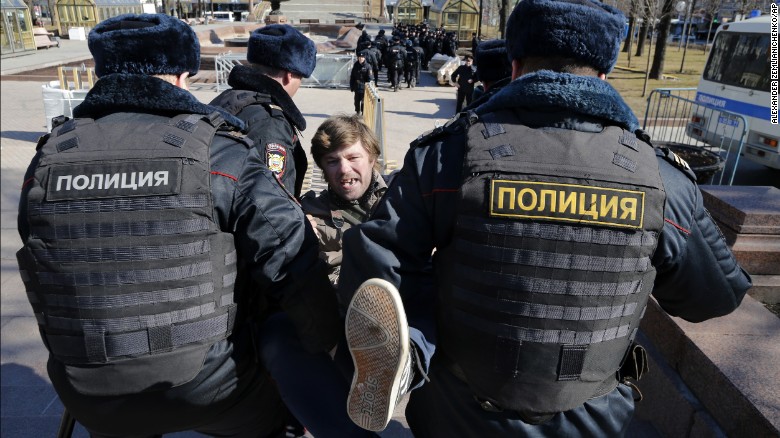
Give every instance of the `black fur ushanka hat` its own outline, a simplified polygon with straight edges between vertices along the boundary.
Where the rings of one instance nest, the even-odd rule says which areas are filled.
[[[602,73],[609,73],[617,61],[626,21],[624,15],[617,9],[594,0],[522,0],[517,5],[508,19],[506,33],[507,50],[511,59],[520,59],[531,56],[535,57],[556,56],[573,59],[595,68]]]
[[[251,33],[247,51],[247,59],[250,63],[264,65],[277,68],[302,75],[304,77],[310,77],[316,65],[316,44],[292,26],[285,24],[273,24],[257,29]]]
[[[508,58],[505,40],[499,39],[495,39],[482,42],[477,46],[474,57],[477,68],[477,75],[480,80],[494,82],[512,75],[511,64]]]
[[[190,26],[178,19],[164,14],[125,14],[104,20],[94,27],[89,34],[88,45],[95,61],[95,72],[98,77],[115,73],[152,75],[159,74],[172,74],[177,75],[188,71],[191,76],[198,72],[200,65],[200,43]]]

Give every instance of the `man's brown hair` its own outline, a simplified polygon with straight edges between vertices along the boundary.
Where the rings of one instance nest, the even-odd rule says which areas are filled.
[[[322,160],[325,155],[342,147],[349,146],[360,141],[363,147],[369,154],[370,158],[374,160],[374,169],[378,171],[379,167],[378,159],[380,152],[378,139],[369,127],[362,120],[360,115],[333,115],[321,124],[312,138],[311,154],[318,167],[323,168]]]

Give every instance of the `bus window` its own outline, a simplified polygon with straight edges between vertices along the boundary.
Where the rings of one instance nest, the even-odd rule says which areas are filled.
[[[754,33],[729,33],[721,32],[715,42],[712,54],[704,72],[704,79],[722,84],[769,92],[770,88],[770,74],[769,55],[770,35]]]

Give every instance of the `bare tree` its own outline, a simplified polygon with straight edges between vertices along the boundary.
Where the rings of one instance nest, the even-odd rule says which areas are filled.
[[[741,16],[741,20],[744,20],[752,10],[759,8],[762,2],[759,0],[739,0],[736,2],[739,6],[739,12]]]
[[[642,0],[643,4],[641,6],[644,11],[643,22],[643,26],[646,26],[645,35],[647,32],[647,28],[652,29],[658,18],[659,12],[659,2],[662,0]],[[646,65],[642,97],[644,97],[647,93],[647,89],[649,80],[650,66],[650,55],[648,54]],[[650,47],[648,51],[649,53],[652,49],[652,37],[650,40]],[[670,2],[672,0],[665,0],[666,2]],[[640,29],[640,34],[642,33],[641,28]],[[644,38],[640,35],[640,38]]]
[[[661,12],[659,27],[657,34],[656,45],[653,59],[653,63],[649,73],[649,79],[661,79],[664,71],[665,55],[667,45],[667,41],[671,26],[672,12],[674,9],[675,0],[664,0]]]
[[[629,54],[629,61],[633,42],[633,38],[634,28],[636,23],[635,12],[636,4],[636,0],[632,0],[628,6],[628,24],[627,35],[622,52],[625,52]]]
[[[689,36],[691,32],[690,26],[691,26],[693,12],[696,6],[696,0],[691,0],[691,4],[686,15],[686,22],[688,26],[687,32],[684,31],[682,36],[680,37],[685,39],[682,58],[679,73],[682,73],[684,68],[685,59],[687,51]],[[685,30],[685,24],[683,28]]]
[[[704,46],[704,52],[707,52],[710,41],[710,37],[715,19],[723,3],[723,0],[705,0],[703,5],[705,12],[706,16],[709,20],[709,25],[707,30],[706,39]]]
[[[640,0],[630,0],[627,6],[628,12],[628,23],[627,34],[622,51],[627,54],[627,65],[630,69],[631,65],[632,52],[634,41],[634,31],[637,24],[637,6]]]
[[[653,24],[655,19],[655,12],[650,10],[655,8],[655,0],[642,0],[640,7],[643,12],[642,17],[642,21],[639,32],[639,38],[635,55],[640,58],[643,55],[645,42],[647,41],[648,30],[652,28],[651,21],[649,17],[653,17]]]
[[[516,3],[516,0],[501,0],[499,14],[499,25],[501,38],[504,39],[505,35],[506,24],[509,17]]]

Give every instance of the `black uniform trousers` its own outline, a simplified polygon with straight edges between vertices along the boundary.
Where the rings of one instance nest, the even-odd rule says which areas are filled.
[[[471,102],[474,88],[472,84],[467,85],[462,85],[457,89],[456,104],[456,113],[461,111],[464,106],[464,100],[467,107]]]
[[[476,400],[467,384],[451,373],[440,359],[434,358],[429,371],[431,381],[412,391],[405,413],[411,430],[416,438],[463,437],[565,437],[569,438],[622,437],[626,432],[635,409],[632,390],[628,386],[621,384],[614,390],[603,396],[589,400],[582,405],[568,411],[558,413],[544,423],[537,425],[527,423],[520,419],[518,414],[511,411],[493,412],[484,410]]]
[[[364,99],[365,93],[363,89],[359,90],[361,91],[355,91],[354,94],[354,102],[355,112],[358,113],[362,114],[364,109]]]

